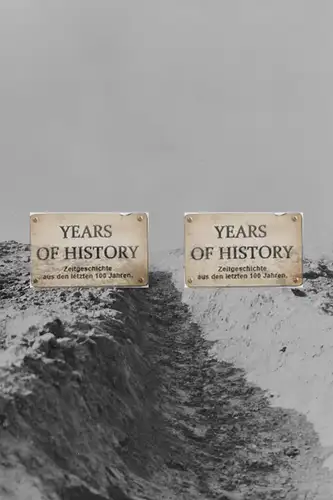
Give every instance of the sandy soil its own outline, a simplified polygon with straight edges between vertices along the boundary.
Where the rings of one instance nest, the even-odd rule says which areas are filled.
[[[221,293],[195,303],[194,295],[185,296],[175,287],[171,273],[153,272],[150,290],[89,290],[37,292],[29,288],[29,247],[11,242],[0,244],[0,455],[0,498],[11,500],[180,500],[246,499],[331,500],[332,474],[322,465],[327,453],[309,415],[286,403],[295,372],[279,384],[280,396],[264,390],[273,383],[270,377],[275,357],[270,361],[269,348],[273,325],[285,325],[285,344],[292,313],[285,320],[281,304],[265,300],[266,295],[239,297],[232,308],[224,296],[221,304]],[[176,281],[180,255],[168,260]],[[265,321],[266,333],[255,336],[255,326]],[[285,301],[292,308],[293,293],[289,291]],[[238,324],[231,322],[236,317],[235,310],[240,312]],[[295,297],[299,305],[309,298]],[[277,341],[272,345],[280,350],[282,344]],[[259,318],[264,310],[267,320]],[[295,392],[295,402],[302,398]],[[260,364],[266,355],[264,369]],[[281,368],[276,380],[284,374]],[[263,383],[265,369],[268,381]],[[323,296],[319,303],[325,308]]]
[[[155,264],[158,268],[172,272],[174,281],[195,320],[202,326],[206,338],[215,342],[211,352],[217,359],[227,361],[245,370],[247,380],[252,382],[268,392],[273,406],[294,409],[306,416],[313,425],[318,434],[323,448],[318,460],[323,461],[325,467],[333,468],[333,337],[332,333],[333,297],[333,264],[327,260],[313,261],[306,259],[304,263],[305,283],[300,293],[287,289],[259,289],[199,290],[183,289],[183,254],[181,250],[156,256]],[[333,483],[329,487],[333,499]]]

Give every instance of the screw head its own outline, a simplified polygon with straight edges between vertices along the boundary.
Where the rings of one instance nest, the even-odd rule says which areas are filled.
[[[144,281],[145,281],[143,277],[140,277],[138,280],[139,283],[144,283]]]
[[[137,219],[139,222],[143,221],[143,216],[141,215],[140,214],[137,218]]]
[[[295,277],[293,280],[294,283],[298,283],[299,279],[298,277]]]
[[[189,284],[193,283],[193,279],[192,278],[188,278],[188,281],[187,279],[188,284]]]
[[[193,218],[189,216],[187,218],[187,222],[191,223],[193,220]]]
[[[33,281],[34,284],[37,284],[38,283],[38,279],[36,278],[34,278]]]
[[[298,220],[297,216],[293,216],[292,219],[293,222],[296,222]]]
[[[35,224],[36,223],[38,222],[38,218],[37,217],[33,217],[32,220]]]

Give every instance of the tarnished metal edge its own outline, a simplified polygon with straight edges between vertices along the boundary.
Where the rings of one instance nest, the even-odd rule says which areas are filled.
[[[258,211],[254,212],[246,211],[242,211],[232,212],[234,211],[220,212],[202,211],[196,212],[192,211],[194,212],[184,212],[184,219],[188,216],[195,215],[207,214],[208,215],[219,214],[217,215],[226,214],[235,215],[244,214],[261,215],[265,215],[269,214],[279,216],[297,214],[304,218],[304,214],[303,212],[295,211],[281,212],[267,211]]]
[[[68,211],[64,212],[59,211],[61,212],[30,212],[30,216],[45,215],[49,215],[47,214],[54,215],[58,214],[75,215],[106,215],[108,214],[113,215],[117,215],[126,216],[134,214],[135,215],[143,214],[149,217],[149,212],[140,211],[134,212],[66,212]]]

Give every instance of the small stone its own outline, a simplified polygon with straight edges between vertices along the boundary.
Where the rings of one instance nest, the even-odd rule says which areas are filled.
[[[0,424],[3,428],[7,428],[8,426],[7,416],[4,414],[0,414]]]
[[[289,457],[294,458],[300,454],[300,450],[297,448],[293,446],[289,447],[284,450],[284,454]]]
[[[81,372],[75,370],[75,371],[72,372],[72,375],[73,379],[81,383],[83,379],[83,377],[82,373],[79,373]]]
[[[292,288],[291,290],[294,295],[298,297],[306,297],[307,295],[305,291],[300,289],[296,289]]]
[[[89,292],[88,296],[89,300],[90,300],[96,304],[100,302],[100,298],[96,296],[96,295],[91,292]]]
[[[62,322],[60,319],[56,318],[54,321],[46,323],[44,326],[44,330],[51,332],[55,337],[60,338],[65,337],[65,330]]]
[[[49,332],[50,333],[45,333],[36,339],[33,346],[34,349],[39,349],[43,351],[46,355],[48,355],[52,349],[57,347],[57,340],[53,334]]]
[[[63,349],[70,348],[73,346],[73,341],[72,339],[68,337],[64,337],[64,338],[57,339],[57,343],[60,348],[65,348]]]

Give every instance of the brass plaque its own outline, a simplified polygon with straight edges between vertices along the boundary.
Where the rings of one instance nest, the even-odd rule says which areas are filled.
[[[278,286],[297,287],[303,284],[303,267],[302,234],[303,217],[301,213],[285,213],[281,214],[265,213],[189,213],[185,215],[185,287],[250,287],[263,286],[267,287]]]
[[[32,213],[30,217],[31,269],[31,286],[39,288],[52,287],[149,287],[148,252],[148,213],[132,213],[128,214],[114,213]]]

